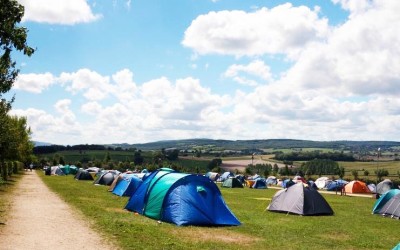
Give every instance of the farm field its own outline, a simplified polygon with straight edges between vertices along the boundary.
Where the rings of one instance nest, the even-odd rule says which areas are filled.
[[[253,164],[253,165],[260,164],[270,164],[272,165],[277,164],[279,168],[281,168],[285,166],[285,165],[279,162],[270,159],[272,155],[256,155],[252,160],[252,156],[233,157],[228,157],[222,158],[222,164],[221,168],[228,170],[234,173],[236,169],[244,173],[246,168],[248,165]]]
[[[228,206],[240,221],[242,225],[235,227],[180,227],[166,223],[161,223],[143,216],[134,214],[123,209],[129,198],[116,196],[107,191],[108,186],[95,186],[92,181],[77,181],[71,176],[46,176],[40,172],[42,180],[65,201],[81,211],[90,222],[99,230],[103,232],[120,245],[122,249],[242,249],[243,247],[261,249],[391,249],[398,243],[399,239],[397,230],[399,221],[370,214],[376,199],[360,197],[340,196],[329,194],[323,194],[335,213],[333,216],[321,216],[311,217],[268,212],[266,208],[277,189],[235,189],[221,188],[222,195]]]

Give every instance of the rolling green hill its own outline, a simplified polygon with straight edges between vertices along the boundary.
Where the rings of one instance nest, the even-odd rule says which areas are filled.
[[[202,139],[188,139],[186,140],[176,140],[162,141],[139,144],[110,144],[109,146],[125,148],[130,148],[134,147],[143,150],[154,150],[164,148],[169,148],[190,149],[196,146],[211,146],[221,148],[228,150],[236,150],[268,148],[278,149],[295,148],[327,148],[341,150],[357,150],[362,149],[369,150],[386,149],[400,146],[400,142],[390,141],[315,141],[305,140],[283,139],[252,140],[224,140]]]

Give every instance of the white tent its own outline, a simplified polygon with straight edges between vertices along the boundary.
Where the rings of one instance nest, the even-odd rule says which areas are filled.
[[[51,169],[51,175],[65,175],[65,173],[61,170],[60,166],[52,166]]]
[[[323,189],[327,187],[327,185],[332,181],[328,178],[330,177],[322,177],[318,178],[315,182],[315,183],[318,188],[319,189]]]

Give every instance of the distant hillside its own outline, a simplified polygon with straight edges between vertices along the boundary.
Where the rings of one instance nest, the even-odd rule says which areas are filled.
[[[43,142],[33,141],[33,142],[35,147],[40,146],[49,146],[53,144],[50,143]]]
[[[400,147],[400,142],[390,141],[316,141],[304,140],[282,139],[252,140],[223,140],[201,139],[187,139],[185,140],[174,140],[153,142],[141,144],[112,144],[106,146],[120,147],[124,149],[132,147],[143,150],[158,150],[162,148],[194,149],[194,147],[205,146],[212,146],[227,150],[245,150],[271,148],[275,149],[296,148],[327,148],[341,150],[352,150],[356,151],[363,150],[376,150],[380,147],[382,150],[394,147]]]

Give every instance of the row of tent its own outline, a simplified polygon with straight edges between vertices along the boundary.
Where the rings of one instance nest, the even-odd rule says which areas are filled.
[[[220,191],[215,182],[206,176],[180,173],[168,168],[163,168],[151,173],[120,173],[117,171],[103,171],[97,174],[97,179],[93,182],[98,185],[110,185],[109,191],[116,195],[130,197],[125,207],[127,210],[138,213],[153,219],[173,223],[177,225],[191,225],[236,226],[241,224],[229,208],[223,199]],[[287,188],[279,191],[275,194],[267,208],[269,211],[303,215],[333,215],[334,212],[322,195],[314,188],[301,182],[297,182]],[[223,182],[222,186],[231,182],[231,185],[240,185],[243,189],[243,186],[237,178],[230,177]],[[91,176],[93,181],[93,175],[87,170],[80,169],[74,177],[79,180],[81,176]],[[386,209],[381,211],[390,211]]]
[[[333,211],[325,200],[316,189],[309,185],[305,185],[302,181],[291,185],[287,188],[277,192],[267,210],[305,215],[332,215]],[[400,202],[400,194],[396,199],[396,197],[390,202],[386,204],[386,202],[396,195],[400,193],[400,190],[396,189],[390,189],[391,185],[389,183],[385,188],[386,190],[385,195],[378,200],[374,208],[373,213],[377,213],[399,217],[400,209],[399,200]],[[121,174],[114,181],[110,189],[114,194],[122,196],[131,196],[140,185],[142,180],[134,174]],[[236,178],[231,177],[223,182],[222,187],[236,187],[243,188],[243,184]],[[358,192],[365,189],[363,185],[357,181],[347,183],[347,192]],[[265,181],[260,178],[254,180],[254,184],[259,182],[265,185]],[[381,183],[387,183],[390,181],[386,180]],[[382,208],[385,203],[386,207]],[[330,183],[330,184],[337,182],[336,181]]]
[[[246,180],[244,181],[246,186],[250,187],[248,188],[261,189],[266,189],[267,187],[267,185],[265,179],[259,178],[260,179],[252,180]],[[238,178],[234,177],[230,177],[223,182],[221,186],[223,187],[232,188],[243,188],[244,186],[244,185]]]
[[[129,173],[118,173],[114,171],[103,171],[93,183],[97,185],[106,185],[110,186],[109,191],[118,196],[130,196],[129,200],[125,207],[127,210],[141,214],[150,218],[179,225],[190,225],[235,226],[240,225],[240,222],[228,207],[223,199],[220,191],[216,184],[207,177],[200,175],[180,173],[168,168],[162,168],[154,172],[145,174]],[[90,179],[91,174],[86,170],[80,169],[75,176],[75,179],[80,180]]]
[[[131,196],[125,207],[127,210],[141,214],[154,219],[172,223],[179,225],[216,225],[231,226],[240,225],[240,222],[228,207],[223,199],[219,189],[215,183],[206,176],[180,173],[168,168],[163,168],[140,178],[134,174],[129,174],[123,173],[115,176],[106,182],[98,181],[107,176],[112,176],[113,171],[104,172],[94,183],[105,185],[110,185],[110,190],[113,194],[121,196]],[[323,197],[314,189],[300,183],[291,187],[277,192],[267,210],[275,212],[285,212],[294,214],[309,215],[332,215],[333,211]],[[237,178],[229,178],[223,182],[223,186],[230,182],[239,187],[244,187]],[[259,182],[255,179],[255,183]]]
[[[332,180],[327,177],[319,177],[315,182],[318,189],[325,189],[331,191],[339,190],[344,187],[346,193],[376,193],[381,195],[394,188],[391,179],[385,179],[376,185],[372,183],[368,185],[364,182],[358,180],[349,182],[342,180]]]
[[[76,174],[78,170],[78,169],[76,166],[72,165],[68,165],[62,166],[64,165],[60,165],[56,166],[50,166],[45,169],[46,170],[48,175],[63,175]]]
[[[138,188],[132,195],[128,203],[125,208],[129,210],[145,215],[151,218],[174,223],[178,225],[208,225],[212,224],[225,225],[240,225],[240,223],[225,204],[218,188],[208,177],[199,175],[193,175],[178,173],[172,170],[167,169],[163,169],[152,174],[148,177],[140,185],[134,184]],[[300,183],[299,183],[290,188],[277,192],[267,210],[275,212],[284,212],[303,215],[333,215],[333,211],[329,205],[323,197],[318,191]],[[231,177],[223,182],[222,187],[238,187],[243,188],[243,186],[237,178]],[[129,185],[127,176],[122,174],[121,179],[115,187],[112,193],[121,194],[118,187],[122,184],[124,188]],[[168,189],[171,180],[179,180],[178,184],[172,184],[172,191]],[[265,181],[259,178],[254,183],[262,182],[265,186]],[[135,183],[141,181],[135,179]],[[159,179],[164,180],[158,183]],[[151,193],[147,193],[150,189]]]
[[[222,187],[241,188],[245,185],[251,188],[264,189],[268,187],[268,185],[276,185],[287,188],[297,183],[301,183],[306,184],[312,188],[317,189],[324,189],[328,191],[342,191],[349,194],[354,193],[375,193],[382,194],[392,188],[392,182],[387,179],[381,182],[376,186],[373,184],[367,185],[366,183],[357,180],[349,182],[341,179],[335,180],[331,180],[327,177],[320,177],[315,182],[311,181],[306,181],[302,176],[296,176],[292,179],[278,180],[275,176],[271,176],[266,179],[262,178],[258,175],[255,175],[245,180],[240,178],[240,175],[234,176],[231,172],[226,172],[220,176],[218,173],[209,172],[204,175],[214,181],[222,181]]]

